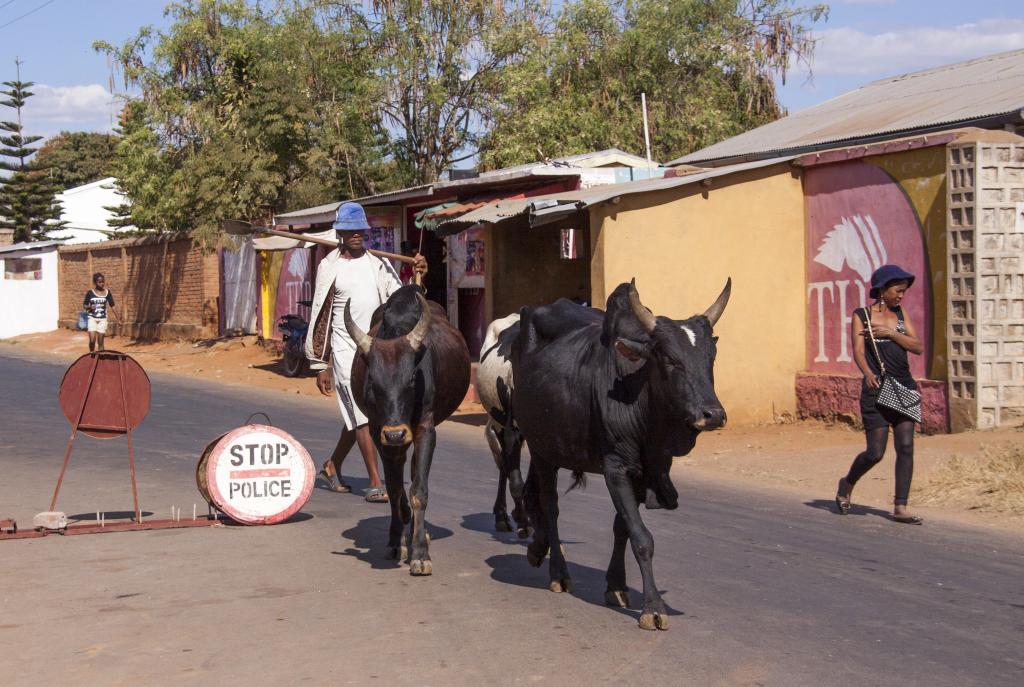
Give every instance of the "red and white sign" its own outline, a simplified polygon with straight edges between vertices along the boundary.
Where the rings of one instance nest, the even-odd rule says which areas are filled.
[[[303,507],[311,495],[315,479],[315,467],[307,451],[292,436],[277,428],[264,425],[248,425],[236,429],[223,436],[204,455],[200,463],[198,479],[200,488],[215,506],[236,521],[247,524],[275,524],[288,519]]]
[[[869,303],[870,275],[883,264],[897,264],[917,277],[913,286],[906,294],[903,305],[926,348],[923,356],[910,356],[911,371],[916,378],[925,378],[925,366],[930,357],[932,310],[930,275],[920,223],[904,192],[893,178],[879,168],[861,160],[809,168],[805,178],[805,190],[808,238],[807,279],[807,365],[809,370],[823,373],[860,374],[853,359],[851,332],[852,311]]]

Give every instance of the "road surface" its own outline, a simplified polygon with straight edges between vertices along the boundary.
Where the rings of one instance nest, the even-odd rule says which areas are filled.
[[[672,473],[680,492],[680,509],[643,513],[655,540],[655,576],[671,612],[669,632],[646,632],[637,628],[638,611],[604,606],[604,571],[611,548],[612,505],[599,478],[561,499],[561,527],[576,588],[573,595],[548,592],[546,568],[531,568],[515,535],[491,531],[496,474],[479,426],[465,421],[442,425],[430,481],[429,518],[434,576],[418,579],[383,555],[389,508],[317,488],[298,521],[272,527],[230,527],[122,533],[0,542],[0,682],[5,685],[237,685],[364,684],[429,686],[550,684],[994,686],[1024,684],[1024,547],[1022,538],[933,521],[921,527],[895,525],[874,510],[856,509],[846,518],[831,514],[829,493],[801,499],[700,481],[680,466]],[[335,403],[153,374],[153,410],[134,435],[141,506],[154,517],[169,517],[173,505],[187,515],[200,500],[193,481],[196,462],[206,444],[259,410],[304,443],[318,464],[334,444],[337,428]],[[48,506],[70,429],[55,401],[64,365],[0,347],[0,467],[0,515],[25,523]],[[78,439],[57,508],[85,519],[131,509],[125,441]],[[360,460],[353,454],[343,470],[357,493],[366,485]],[[630,585],[640,584],[635,561],[626,561]]]

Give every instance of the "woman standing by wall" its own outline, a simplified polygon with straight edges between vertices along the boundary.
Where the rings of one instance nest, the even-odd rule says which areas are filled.
[[[83,306],[87,313],[88,322],[87,327],[89,338],[89,352],[96,350],[104,351],[104,340],[107,329],[108,313],[116,315],[114,308],[114,300],[111,291],[105,288],[105,276],[98,272],[93,275],[93,288],[88,290],[85,294]]]
[[[852,329],[855,361],[864,376],[861,389],[860,406],[866,438],[866,449],[856,457],[847,475],[840,479],[835,501],[840,514],[846,514],[850,510],[852,490],[857,481],[881,460],[885,452],[890,427],[892,428],[896,453],[893,521],[910,524],[922,524],[921,518],[908,512],[907,503],[912,479],[915,421],[906,409],[894,409],[887,397],[906,389],[912,398],[918,388],[911,375],[907,353],[922,354],[923,346],[908,316],[901,308],[903,297],[915,280],[914,276],[896,265],[883,265],[872,274],[869,296],[876,301],[867,308],[857,308],[852,319]]]

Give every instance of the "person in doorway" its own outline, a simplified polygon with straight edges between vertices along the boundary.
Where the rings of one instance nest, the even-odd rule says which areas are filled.
[[[114,315],[120,324],[121,320],[115,309],[115,303],[111,291],[105,287],[105,276],[98,272],[93,275],[93,287],[86,292],[84,297],[83,306],[87,314],[87,328],[89,339],[89,352],[105,350],[104,341],[107,330],[108,314]]]
[[[399,278],[404,283],[408,283],[413,279],[414,273],[414,267],[408,263],[404,262],[400,264]],[[416,252],[410,241],[401,241],[400,254],[411,257],[415,256]]]
[[[318,475],[334,492],[345,493],[352,490],[341,478],[341,465],[354,444],[358,444],[371,483],[364,497],[368,502],[387,502],[388,497],[380,476],[376,450],[365,417],[354,402],[351,385],[351,373],[357,347],[348,334],[344,322],[345,305],[351,301],[351,317],[363,331],[370,331],[372,314],[402,285],[399,277],[390,263],[370,254],[364,242],[369,227],[363,208],[356,203],[347,202],[338,207],[334,224],[339,246],[325,257],[318,265],[310,320],[313,324],[305,344],[305,353],[317,375],[316,382],[321,393],[336,396],[342,417],[342,430],[333,453],[323,465]],[[417,253],[413,272],[423,275],[427,272],[427,261]]]
[[[882,380],[882,369],[905,387],[916,390],[917,386],[911,375],[907,353],[922,354],[923,346],[908,316],[901,307],[904,296],[915,280],[914,276],[896,265],[883,265],[872,274],[869,296],[876,301],[867,308],[857,308],[852,319],[854,358],[863,375],[860,398],[860,406],[866,438],[866,449],[855,458],[846,476],[840,479],[835,500],[839,512],[844,515],[850,510],[852,490],[857,481],[881,460],[885,451],[891,426],[896,454],[893,521],[910,524],[921,524],[923,519],[908,512],[907,503],[912,480],[915,421],[910,417],[877,403]]]

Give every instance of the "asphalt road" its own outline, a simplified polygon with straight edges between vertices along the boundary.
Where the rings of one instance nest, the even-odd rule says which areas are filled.
[[[643,513],[655,539],[655,575],[672,615],[667,633],[638,630],[637,613],[603,605],[604,570],[611,547],[612,506],[599,479],[561,499],[561,527],[576,588],[574,595],[547,592],[547,570],[528,567],[523,544],[491,530],[496,475],[479,426],[451,421],[442,427],[430,482],[433,577],[417,578],[383,556],[389,509],[317,488],[299,519],[283,525],[138,532],[0,542],[0,683],[7,685],[288,685],[297,684],[496,685],[565,683],[719,685],[1022,685],[1024,677],[1024,539],[931,521],[923,527],[896,526],[876,511],[856,510],[844,519],[829,512],[830,494],[792,496],[738,490],[696,479],[680,467],[673,474],[682,496],[679,510]],[[161,518],[201,501],[194,484],[195,463],[207,443],[259,410],[303,442],[319,463],[336,439],[336,409],[331,402],[154,375],[152,412],[134,435],[142,510]],[[0,348],[0,515],[25,523],[48,506],[69,432],[55,400],[64,367]],[[125,442],[78,439],[58,508],[72,515],[131,510]],[[355,454],[344,471],[358,493],[366,483]],[[640,584],[635,562],[627,561],[629,582]]]

